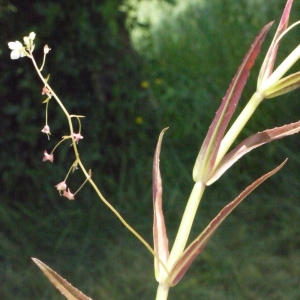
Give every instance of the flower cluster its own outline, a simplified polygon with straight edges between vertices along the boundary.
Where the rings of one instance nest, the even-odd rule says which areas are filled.
[[[64,193],[62,195],[69,199],[69,200],[73,200],[75,199],[74,194],[71,193],[69,187],[67,191],[66,192],[67,186],[65,181],[63,181],[61,182],[55,186],[61,195],[61,191],[62,192]]]
[[[46,105],[46,111],[45,115],[46,117],[45,124],[41,131],[47,135],[48,139],[50,139],[50,127],[48,124],[48,109],[49,103],[53,95],[58,104],[65,110],[62,103],[59,99],[53,92],[51,88],[48,83],[50,77],[49,75],[45,78],[41,73],[44,65],[46,56],[49,52],[51,50],[48,45],[45,45],[43,49],[44,57],[42,65],[39,69],[37,66],[33,54],[34,46],[35,48],[34,41],[36,35],[33,31],[28,36],[23,37],[23,44],[18,41],[8,43],[8,47],[12,50],[10,57],[14,60],[25,56],[29,57],[32,61],[38,73],[42,79],[44,85],[42,89],[42,95],[46,95],[47,99],[42,102]],[[42,161],[44,162],[49,161],[52,163],[54,162],[54,152],[57,147],[64,141],[68,139],[72,139],[72,144],[74,149],[76,158],[69,171],[64,181],[61,182],[55,186],[59,193],[61,195],[71,200],[75,200],[75,195],[82,187],[85,183],[91,176],[91,171],[87,177],[85,181],[79,189],[74,193],[70,192],[70,188],[67,188],[66,180],[69,175],[71,171],[75,171],[77,168],[79,160],[79,156],[77,150],[78,142],[84,138],[81,134],[81,123],[80,119],[84,116],[72,115],[68,114],[67,118],[71,121],[71,118],[77,118],[79,125],[79,131],[76,133],[73,132],[73,125],[70,129],[71,134],[67,136],[63,136],[50,153],[48,153],[45,149],[44,154]]]
[[[8,47],[12,50],[11,55],[10,54],[11,59],[18,59],[18,58],[26,56],[31,57],[31,54],[34,49],[34,46],[33,41],[35,38],[36,34],[33,32],[32,32],[28,35],[30,36],[25,36],[23,39],[25,46],[20,42],[19,41],[11,42],[8,43]]]

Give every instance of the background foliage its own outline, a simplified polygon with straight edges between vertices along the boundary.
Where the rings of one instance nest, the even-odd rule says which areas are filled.
[[[245,53],[261,27],[271,20],[279,20],[285,1],[233,0],[187,1],[139,0],[65,1],[53,0],[39,1],[1,0],[0,6],[0,39],[1,156],[0,247],[0,280],[4,287],[0,292],[1,299],[58,299],[59,295],[32,263],[29,257],[36,257],[48,264],[76,286],[95,299],[154,299],[156,285],[153,275],[152,257],[123,227],[87,186],[76,196],[76,201],[70,202],[60,197],[54,187],[65,175],[73,158],[69,145],[62,145],[55,154],[55,164],[42,164],[42,152],[54,146],[61,136],[67,134],[67,125],[63,115],[53,102],[50,103],[50,125],[52,133],[50,143],[40,131],[44,125],[44,107],[41,92],[42,86],[27,59],[10,61],[7,42],[20,39],[32,31],[37,33],[35,54],[38,61],[42,59],[42,48],[47,42],[51,49],[44,74],[51,73],[50,82],[71,113],[85,115],[82,133],[84,137],[79,146],[84,164],[93,170],[93,176],[107,198],[136,229],[150,242],[152,226],[151,171],[152,159],[158,135],[162,128],[170,126],[163,143],[161,165],[164,184],[164,203],[171,244],[192,185],[191,170],[205,133],[223,96]],[[171,290],[170,299],[296,299],[299,294],[300,231],[299,180],[299,140],[297,136],[261,148],[248,155],[206,192],[194,231],[194,237],[220,209],[256,178],[278,164],[286,157],[290,158],[288,165],[245,201],[227,220],[180,284]],[[280,98],[264,102],[240,137],[299,119],[298,97],[299,90]],[[241,100],[241,107],[253,93],[260,64],[276,27],[277,22],[264,47]],[[278,57],[283,58],[298,44],[300,31],[296,29],[284,40]],[[68,181],[74,191],[83,180],[81,174],[75,172]],[[300,9],[300,3],[295,1],[291,18],[295,21]]]

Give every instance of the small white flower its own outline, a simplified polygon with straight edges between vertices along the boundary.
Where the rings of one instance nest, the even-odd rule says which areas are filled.
[[[23,39],[24,43],[27,48],[29,48],[30,43],[29,38],[30,37],[25,36]]]
[[[45,45],[44,48],[44,54],[48,54],[51,49],[51,47],[50,49],[48,45]]]
[[[29,35],[29,39],[33,41],[35,38],[36,34],[33,32],[32,31]]]
[[[25,45],[27,50],[30,52],[32,52],[34,48],[33,40],[35,39],[36,34],[33,32],[32,32],[28,35],[30,36],[25,36],[23,39]]]
[[[23,46],[19,41],[14,41],[16,42],[10,42],[8,43],[8,47],[12,50],[11,55],[10,54],[11,59],[17,59],[21,57],[24,57],[26,54],[25,48]]]

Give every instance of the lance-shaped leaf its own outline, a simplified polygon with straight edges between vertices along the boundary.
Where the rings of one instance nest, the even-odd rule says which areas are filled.
[[[156,148],[153,165],[153,206],[154,214],[153,229],[154,247],[154,251],[160,260],[159,261],[155,255],[154,259],[155,276],[158,283],[167,276],[166,271],[161,262],[166,264],[169,256],[168,243],[164,218],[162,207],[162,183],[159,165],[159,159],[161,148],[162,140],[164,133],[168,128],[165,128],[160,134]]]
[[[83,293],[74,287],[72,285],[53,270],[45,264],[39,260],[35,258],[31,258],[40,269],[41,269],[44,274],[49,280],[62,294],[64,296],[69,300],[92,300],[92,299],[83,294]]]
[[[267,99],[279,96],[283,94],[285,94],[296,89],[300,87],[300,72],[296,72],[298,73],[295,73],[285,77],[278,81],[274,87],[270,89],[268,89],[267,93],[265,96]]]
[[[286,29],[288,26],[289,18],[293,0],[288,0],[282,15],[281,19],[274,37],[273,40],[262,65],[258,78],[257,87],[259,88],[263,82],[265,82],[269,77],[273,71],[279,45],[280,38],[281,38],[283,33]]]
[[[207,185],[210,185],[218,179],[219,179],[221,175],[227,171],[231,166],[243,156],[247,153],[258,147],[271,142],[300,132],[300,121],[293,123],[271,129],[266,130],[262,132],[259,132],[249,137],[243,141],[238,145],[230,152],[223,158],[218,167],[214,172],[210,179],[207,183]]]
[[[184,252],[174,265],[172,269],[170,270],[170,274],[167,282],[169,286],[173,286],[177,284],[181,279],[184,275],[198,254],[202,252],[209,240],[213,235],[217,229],[224,220],[239,203],[257,187],[268,178],[277,172],[282,168],[286,161],[286,159],[283,163],[276,168],[262,176],[249,186],[234,200],[222,209],[219,214],[215,217],[205,229],[190,245]]]
[[[206,182],[209,178],[214,167],[221,141],[224,135],[225,131],[239,101],[240,97],[249,75],[251,69],[260,50],[263,41],[272,24],[272,22],[264,27],[254,41],[244,59],[231,83],[213,120],[196,160],[193,172],[193,178],[195,182]]]

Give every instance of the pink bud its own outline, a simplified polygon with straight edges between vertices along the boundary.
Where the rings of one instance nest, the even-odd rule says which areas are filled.
[[[42,132],[48,134],[50,134],[50,127],[47,125],[45,125],[41,131]]]
[[[51,94],[50,90],[45,87],[43,87],[42,91],[42,95],[46,95],[45,94],[49,96],[51,95]]]
[[[79,140],[84,138],[83,137],[80,133],[75,134],[77,133],[74,133],[73,136],[77,144],[78,144]]]
[[[66,181],[63,181],[61,182],[55,186],[60,193],[65,190],[66,190],[67,186],[65,182]]]
[[[68,187],[68,191],[63,191],[63,196],[64,196],[70,200],[74,200],[74,194],[71,193],[69,188]]]
[[[53,163],[54,159],[54,158],[53,154],[48,154],[46,150],[44,152],[43,162],[47,161],[48,160]]]

